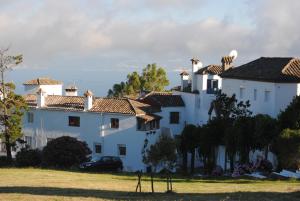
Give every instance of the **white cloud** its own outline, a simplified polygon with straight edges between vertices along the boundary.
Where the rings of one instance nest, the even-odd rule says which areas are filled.
[[[143,66],[149,63],[156,62],[171,69],[178,69],[188,65],[190,56],[198,56],[205,64],[219,62],[221,56],[225,55],[232,49],[238,49],[239,53],[238,62],[244,62],[259,56],[285,56],[290,55],[294,56],[298,54],[300,45],[300,38],[298,25],[300,2],[291,0],[288,4],[278,0],[253,1],[249,3],[249,15],[254,25],[249,26],[232,22],[232,16],[225,15],[223,21],[213,15],[223,9],[218,9],[211,11],[209,16],[202,18],[197,13],[204,12],[205,6],[210,1],[200,0],[148,0],[82,1],[78,0],[74,1],[67,0],[57,1],[48,0],[42,1],[33,0],[25,1],[15,1],[11,2],[0,0],[0,4],[4,6],[0,13],[0,46],[6,46],[12,43],[12,51],[24,53],[25,67],[68,67],[79,68],[83,66],[112,67],[128,69],[131,65],[133,70],[138,66]],[[181,20],[186,16],[191,20]]]

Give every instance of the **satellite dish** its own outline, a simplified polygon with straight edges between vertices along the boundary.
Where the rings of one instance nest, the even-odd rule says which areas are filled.
[[[238,54],[237,50],[232,50],[229,55],[229,56],[233,57],[234,60],[237,58]]]
[[[198,63],[199,68],[202,68],[203,67],[203,63],[201,62]]]

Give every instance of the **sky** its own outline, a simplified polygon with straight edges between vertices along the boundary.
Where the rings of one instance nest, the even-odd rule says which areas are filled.
[[[114,84],[125,80],[128,73],[134,71],[140,72],[148,63],[156,63],[167,71],[170,81],[169,88],[179,84],[179,72],[184,69],[191,70],[190,58],[197,57],[204,65],[215,64],[220,64],[221,57],[227,55],[233,49],[238,50],[238,56],[235,62],[235,66],[248,62],[262,56],[299,57],[300,45],[300,0],[151,0],[8,0],[0,0],[0,48],[10,47],[10,54],[23,54],[24,62],[14,70],[8,73],[8,79],[16,83],[17,87],[17,92],[22,93],[22,83],[30,79],[47,76],[64,82],[65,86],[75,83],[78,87],[81,95],[85,90],[90,89],[98,96],[105,96],[109,88]]]

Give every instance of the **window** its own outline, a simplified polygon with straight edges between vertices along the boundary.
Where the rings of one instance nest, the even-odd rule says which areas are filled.
[[[218,80],[214,79],[208,79],[207,82],[207,94],[213,94],[217,93],[218,89]]]
[[[118,155],[121,156],[126,156],[126,145],[122,144],[119,144],[118,147]]]
[[[33,123],[34,119],[34,114],[32,112],[28,112],[27,115],[27,119],[28,123]]]
[[[256,101],[257,99],[257,89],[254,89],[253,94],[253,100]]]
[[[111,128],[119,128],[119,119],[115,118],[111,118]]]
[[[30,136],[25,136],[25,141],[27,146],[28,145],[30,147],[32,147],[32,137]]]
[[[157,119],[150,121],[146,122],[144,119],[138,118],[137,119],[137,130],[142,131],[155,130],[160,128],[160,121],[161,120]]]
[[[74,116],[69,116],[69,126],[78,127],[80,127],[80,117]]]
[[[179,124],[179,112],[170,112],[170,124]]]
[[[245,88],[241,87],[240,88],[240,95],[239,93],[240,97],[239,95],[240,99],[243,99],[245,94]]]
[[[94,146],[94,152],[100,154],[102,153],[102,147],[100,143],[95,143]]]
[[[270,91],[265,91],[264,97],[264,101],[267,102],[270,100]]]

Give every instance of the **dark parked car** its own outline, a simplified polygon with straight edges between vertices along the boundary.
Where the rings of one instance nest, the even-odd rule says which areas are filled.
[[[80,169],[95,171],[120,171],[123,169],[123,165],[122,161],[119,157],[113,156],[103,156],[97,159],[92,159],[91,161],[80,164]]]

